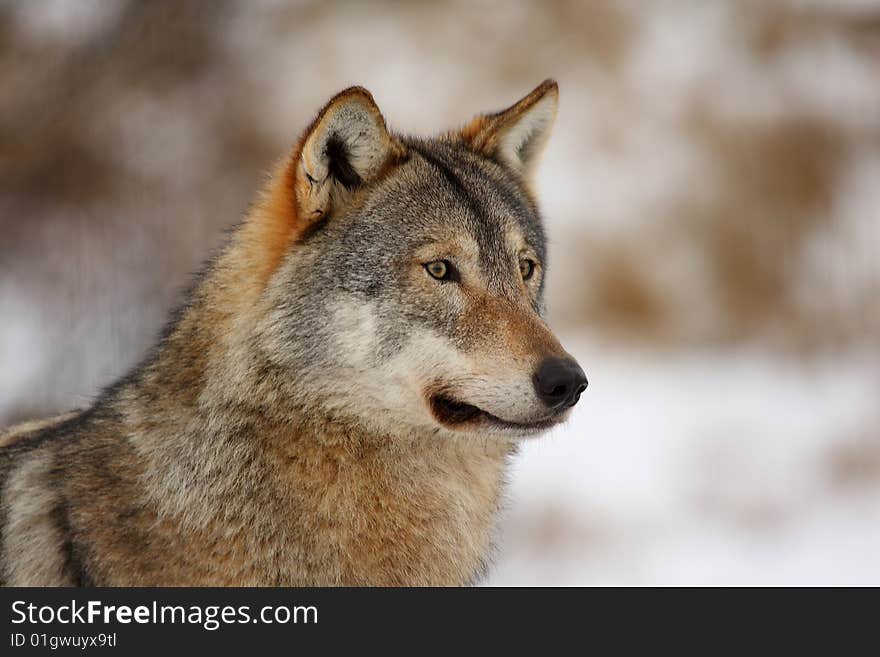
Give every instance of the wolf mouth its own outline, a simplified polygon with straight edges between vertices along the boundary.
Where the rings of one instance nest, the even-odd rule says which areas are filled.
[[[437,421],[447,427],[458,427],[468,424],[474,424],[483,422],[504,428],[522,431],[539,431],[555,425],[557,421],[555,417],[544,418],[535,422],[523,423],[514,422],[500,418],[474,405],[459,401],[445,395],[434,395],[429,399],[432,412]]]

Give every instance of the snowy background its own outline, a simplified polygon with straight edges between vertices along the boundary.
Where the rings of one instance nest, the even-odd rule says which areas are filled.
[[[505,107],[550,75],[561,83],[561,112],[537,183],[551,239],[550,320],[586,371],[591,384],[569,425],[526,445],[516,463],[493,584],[880,584],[880,2],[865,0],[617,2],[165,2],[1,0],[0,16],[0,425],[77,406],[140,359],[199,263],[244,211],[266,170],[332,93],[355,82],[370,88],[394,130],[425,133],[461,124],[477,112]]]

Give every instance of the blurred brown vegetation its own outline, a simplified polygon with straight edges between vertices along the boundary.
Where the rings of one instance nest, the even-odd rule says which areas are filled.
[[[651,343],[690,345],[770,340],[771,346],[812,350],[875,342],[880,330],[880,269],[875,260],[844,262],[846,255],[832,253],[810,273],[821,283],[836,272],[846,292],[817,285],[804,304],[805,260],[817,244],[845,231],[844,218],[835,214],[835,199],[846,192],[842,181],[857,159],[880,155],[880,114],[876,105],[860,106],[842,99],[833,113],[780,90],[784,106],[768,117],[719,112],[715,87],[708,92],[687,97],[684,118],[673,126],[683,140],[691,143],[706,163],[705,170],[639,229],[600,233],[584,228],[578,240],[567,239],[566,267],[582,265],[569,279],[583,281],[581,299],[563,298],[570,304],[563,317],[571,323],[584,323],[599,333]],[[760,67],[772,68],[802,52],[838,49],[872,69],[874,83],[880,83],[880,7],[811,6],[754,2],[737,4],[729,28],[734,43]],[[657,279],[664,259],[696,258],[702,265],[670,280]],[[692,322],[682,312],[709,307],[714,321]],[[703,279],[693,292],[685,292],[690,278]],[[619,30],[610,30],[620,42],[628,38]],[[868,235],[880,246],[879,228]],[[829,86],[829,104],[834,104],[833,84]],[[714,82],[723,88],[725,71]],[[880,220],[880,206],[871,209]]]

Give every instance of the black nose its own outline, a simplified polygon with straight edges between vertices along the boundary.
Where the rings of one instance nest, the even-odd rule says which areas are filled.
[[[581,394],[586,388],[588,383],[585,374],[577,362],[572,359],[553,357],[543,361],[533,377],[534,386],[538,396],[546,404],[552,408],[570,407],[577,403]]]

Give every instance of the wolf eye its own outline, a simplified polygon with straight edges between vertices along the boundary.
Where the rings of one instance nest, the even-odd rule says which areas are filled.
[[[450,280],[453,269],[451,263],[445,260],[436,260],[425,264],[424,266],[429,275],[438,280]]]
[[[535,268],[535,263],[532,259],[524,258],[519,260],[519,267],[522,278],[525,282],[533,276]]]

